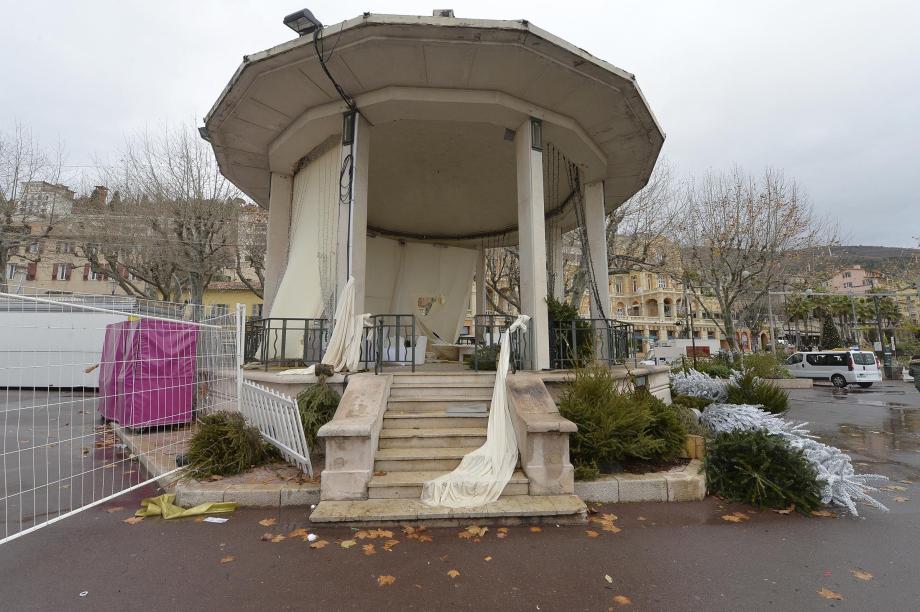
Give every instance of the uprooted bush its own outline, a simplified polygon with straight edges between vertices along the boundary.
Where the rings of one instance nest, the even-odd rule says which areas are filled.
[[[237,474],[274,458],[275,452],[263,442],[260,432],[254,427],[248,425],[242,415],[234,412],[219,411],[199,417],[197,432],[190,438],[188,450],[185,454],[187,476],[200,480],[216,475],[225,476]]]
[[[332,419],[338,406],[340,399],[339,395],[327,384],[324,376],[319,376],[317,383],[306,386],[296,397],[306,440],[310,449],[320,454],[324,454],[324,447],[318,443],[317,433],[320,427]]]
[[[741,375],[733,378],[726,387],[727,403],[742,405],[761,405],[765,411],[775,414],[781,414],[787,411],[789,407],[788,393],[771,382],[758,377],[753,370],[745,370]]]
[[[806,514],[820,506],[820,486],[815,470],[806,459],[802,451],[792,448],[780,435],[772,435],[763,430],[739,431],[718,433],[707,445],[707,452],[704,464],[708,487],[710,492],[728,499],[748,503],[758,507],[787,508],[794,505],[795,509]]]
[[[609,368],[599,364],[576,370],[574,380],[568,384],[559,402],[560,414],[578,425],[578,431],[570,435],[570,457],[576,469],[576,479],[595,479],[602,469],[611,464],[631,460],[662,462],[678,458],[684,446],[687,432],[677,412],[642,388],[634,390],[621,385],[621,381],[615,380]]]

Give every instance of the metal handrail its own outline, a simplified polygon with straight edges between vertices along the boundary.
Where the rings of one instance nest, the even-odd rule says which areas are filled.
[[[379,314],[370,316],[370,325],[365,328],[362,349],[364,365],[365,369],[369,369],[372,362],[375,374],[380,374],[383,370],[384,364],[394,364],[411,365],[411,371],[415,373],[416,363],[416,348],[418,341],[415,316],[411,314]],[[389,357],[392,349],[392,358]]]
[[[518,316],[512,315],[490,314],[476,314],[474,318],[474,336],[473,369],[479,372],[481,350],[490,347],[497,347],[500,343],[501,337],[516,320]],[[511,350],[509,361],[512,372],[523,369],[527,355],[528,345],[528,336],[523,329],[517,329],[512,335],[509,342]]]
[[[551,330],[551,367],[555,369],[568,369],[598,362],[612,365],[624,363],[630,355],[633,325],[612,319],[577,319],[569,321],[555,321]]]
[[[319,318],[279,318],[252,319],[246,323],[246,333],[244,349],[244,360],[248,363],[255,361],[266,370],[271,366],[281,366],[294,367],[320,363],[331,333],[331,327],[328,320]],[[288,350],[298,342],[303,349]]]

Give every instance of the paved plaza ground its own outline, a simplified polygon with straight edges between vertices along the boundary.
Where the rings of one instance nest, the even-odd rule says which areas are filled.
[[[411,538],[400,530],[361,539],[352,528],[311,526],[304,508],[240,509],[225,524],[147,519],[133,526],[122,522],[153,489],[134,492],[0,547],[0,601],[4,610],[138,610],[156,607],[174,610],[609,610],[798,610],[841,609],[916,610],[920,605],[920,561],[915,550],[920,539],[920,394],[909,384],[890,382],[865,390],[842,392],[826,386],[792,392],[791,418],[810,422],[813,432],[852,453],[858,471],[887,474],[898,489],[879,492],[891,513],[860,507],[861,518],[815,518],[756,511],[716,499],[680,504],[624,504],[598,508],[596,518],[612,512],[618,533],[602,529],[602,522],[582,526],[545,526],[538,532],[515,526],[502,535],[494,526],[479,537],[460,537],[462,528],[430,529],[426,538]],[[313,549],[298,530],[317,534],[327,545]],[[750,518],[736,524],[720,518],[738,510]],[[821,590],[839,595],[843,599],[824,599]],[[263,537],[293,534],[276,543]]]

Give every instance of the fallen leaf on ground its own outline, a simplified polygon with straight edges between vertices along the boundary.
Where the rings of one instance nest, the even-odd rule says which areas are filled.
[[[609,574],[605,574],[604,578],[606,582],[612,584],[613,580],[611,576]]]
[[[420,534],[416,539],[420,542],[431,542],[433,541],[433,537],[431,535],[427,534]]]
[[[749,516],[743,513],[739,512],[734,512],[736,513],[723,515],[721,517],[724,521],[737,523],[749,520]]]
[[[263,541],[271,541],[274,536],[274,534],[270,533],[265,533],[261,536],[260,540]]]
[[[609,514],[605,514],[601,515],[601,519],[604,521],[609,522],[615,521],[619,518],[616,515],[607,513]]]
[[[832,600],[843,600],[843,596],[835,592],[830,590],[824,587],[816,593],[822,598]]]
[[[277,521],[277,519],[273,518],[267,518],[258,522],[259,525],[266,527],[268,527],[276,525]]]
[[[347,549],[352,547],[356,545],[356,540],[345,540],[340,543],[341,548]]]
[[[488,527],[482,527],[474,525],[468,527],[465,531],[460,533],[459,536],[460,538],[467,539],[476,538],[484,536],[488,530]]]
[[[220,559],[220,563],[223,564],[229,563],[234,561],[235,557],[231,555],[229,555]]]
[[[368,556],[376,554],[376,550],[375,549],[374,544],[366,544],[362,546],[363,552],[366,556]]]
[[[274,535],[271,539],[271,542],[276,543],[278,543],[285,540],[286,538],[287,537],[281,534],[276,534],[278,535]]]
[[[448,577],[454,578],[459,577],[460,573],[457,569],[452,569],[447,572]]]
[[[881,487],[881,490],[900,492],[903,492],[907,490],[906,487],[901,486],[897,485],[890,485],[885,487]]]
[[[599,532],[592,530],[586,530],[585,532],[588,537],[591,538],[596,538],[600,535]]]
[[[380,575],[377,580],[378,586],[382,586],[391,585],[395,582],[396,578],[391,575]]]
[[[492,560],[492,557],[490,556],[486,556],[485,558],[484,556],[484,561],[488,562]]]
[[[500,539],[504,539],[508,536],[509,532],[508,528],[504,527],[501,527],[497,529],[496,537]]]
[[[387,551],[387,552],[391,552],[393,547],[394,546],[400,543],[399,542],[399,541],[392,539],[391,540],[387,540],[383,545],[383,549]]]
[[[531,526],[529,529],[530,532],[537,533],[542,532],[542,528],[538,526]]]
[[[387,472],[385,471],[376,471],[372,474],[375,476],[383,476],[387,474]]]
[[[614,525],[610,524],[606,524],[601,528],[605,531],[611,532],[614,533],[618,533],[623,530],[622,529]]]
[[[828,518],[837,518],[837,514],[832,511],[826,510],[818,510],[816,511],[812,511],[811,514],[812,516]]]
[[[130,517],[126,518],[122,521],[128,524],[134,525],[144,520],[144,517],[140,516],[132,516]]]
[[[298,528],[288,533],[288,537],[292,538],[301,537],[305,537],[308,535],[308,531],[303,528]]]
[[[106,512],[108,513],[112,513],[119,512],[124,510],[124,507],[120,506],[113,506],[115,507],[110,507],[106,508]]]
[[[439,557],[439,560],[443,562],[446,562],[448,558],[448,555],[446,554],[444,555]]]
[[[391,539],[393,538],[393,532],[389,530],[375,529],[377,530],[370,530],[369,533],[375,534],[374,538],[375,537]]]
[[[318,541],[311,543],[309,546],[314,549],[321,549],[323,548],[329,544],[329,542],[325,540],[318,540]]]
[[[870,573],[863,570],[851,570],[851,574],[856,578],[860,580],[866,581],[870,581],[875,577]]]
[[[224,477],[218,474],[214,474],[209,477],[210,482],[211,481],[218,481],[223,479]]]
[[[773,509],[773,513],[774,512],[781,515],[790,515],[795,509],[795,504],[791,505],[787,508],[781,509]]]
[[[622,606],[631,605],[632,603],[631,599],[624,595],[615,595],[613,598],[614,603]]]
[[[901,496],[898,496],[893,498],[894,501],[898,503],[903,503],[909,501],[909,498]]]
[[[636,518],[638,519],[637,520],[641,521],[645,521],[647,520],[644,516],[640,516]]]

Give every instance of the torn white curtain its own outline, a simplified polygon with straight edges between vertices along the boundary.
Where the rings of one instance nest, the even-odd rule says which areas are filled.
[[[332,333],[322,359],[322,364],[331,365],[335,372],[347,371],[354,372],[358,370],[360,364],[361,346],[363,339],[363,330],[371,314],[354,314],[355,300],[355,283],[353,277],[349,277],[336,308]],[[307,368],[287,370],[280,373],[289,375],[300,374],[313,374],[316,366],[312,365]]]
[[[458,508],[478,506],[497,500],[513,474],[518,456],[517,442],[507,401],[506,379],[509,368],[511,334],[519,329],[526,331],[527,315],[520,315],[508,329],[501,340],[489,417],[486,442],[479,448],[466,455],[455,470],[426,483],[423,488],[421,500],[428,505]]]

